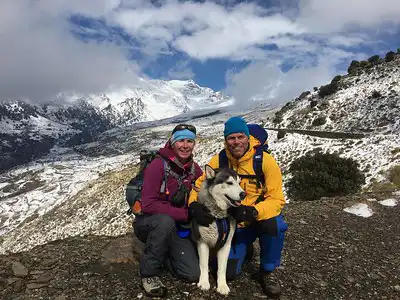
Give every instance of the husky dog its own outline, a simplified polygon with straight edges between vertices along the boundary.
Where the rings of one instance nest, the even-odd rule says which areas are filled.
[[[226,212],[230,206],[237,207],[241,205],[241,201],[245,198],[246,194],[239,184],[241,180],[234,170],[228,168],[218,169],[214,169],[208,165],[205,166],[206,179],[202,184],[198,196],[198,201],[206,206],[216,220],[207,227],[202,226],[198,224],[193,219],[192,228],[192,239],[196,242],[199,256],[200,276],[197,286],[203,290],[210,290],[209,273],[209,262],[210,250],[216,253],[218,263],[217,280],[217,292],[224,295],[229,294],[230,290],[226,281],[226,275],[227,263],[232,241],[236,226],[236,221]]]

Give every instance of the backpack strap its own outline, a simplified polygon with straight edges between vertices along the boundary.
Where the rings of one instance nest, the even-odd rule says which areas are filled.
[[[215,219],[217,225],[218,231],[218,238],[215,246],[218,250],[222,248],[225,244],[229,235],[230,231],[230,220],[229,218],[225,218],[223,219]]]
[[[229,167],[229,163],[228,158],[226,153],[226,149],[222,149],[219,153],[219,168],[227,168]]]
[[[255,153],[253,157],[253,168],[256,174],[258,187],[260,187],[264,185],[265,179],[264,174],[262,169],[263,159],[263,147],[261,146],[257,146],[256,149]]]
[[[163,161],[163,180],[162,184],[160,188],[160,193],[165,193],[167,188],[167,179],[169,167],[169,165],[165,159],[161,158]]]
[[[256,151],[253,157],[253,167],[255,174],[256,175],[244,175],[238,174],[241,178],[256,179],[257,181],[257,186],[260,188],[263,184],[264,186],[264,176],[262,168],[263,158],[264,147],[262,146],[258,146],[257,148],[256,146]],[[228,158],[226,153],[226,149],[222,149],[219,153],[219,168],[229,167],[229,163]]]
[[[172,175],[173,176],[177,179],[178,183],[178,186],[181,186],[182,182],[182,181],[185,177],[185,174],[181,175],[180,175],[171,169],[171,167],[168,161],[162,158],[163,160],[164,172],[163,170],[164,178],[164,179],[160,189],[160,193],[164,193],[167,191],[168,194],[167,185],[167,179],[168,175]],[[196,169],[195,171],[195,167],[194,162],[191,166],[191,168],[189,174],[194,176]]]

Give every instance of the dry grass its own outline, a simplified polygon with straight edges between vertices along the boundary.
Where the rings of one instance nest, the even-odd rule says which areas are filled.
[[[389,181],[397,187],[400,187],[400,165],[397,165],[389,169],[388,177]]]

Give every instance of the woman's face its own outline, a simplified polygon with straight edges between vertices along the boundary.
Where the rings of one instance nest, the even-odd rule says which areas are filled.
[[[175,142],[172,146],[172,148],[177,156],[182,159],[184,160],[189,158],[192,154],[195,145],[195,141],[191,139],[183,139]]]

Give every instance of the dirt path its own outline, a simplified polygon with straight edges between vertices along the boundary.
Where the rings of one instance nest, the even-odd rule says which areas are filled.
[[[393,207],[385,207],[377,203],[369,203],[375,214],[367,219],[343,212],[343,208],[353,204],[352,199],[288,204],[285,214],[289,227],[283,259],[283,264],[279,271],[284,291],[281,299],[400,299],[400,205]],[[131,235],[116,237],[76,237],[34,248],[32,251],[5,256],[0,256],[0,299],[146,299],[139,285],[137,259],[140,251]],[[254,262],[245,266],[243,274],[236,280],[229,283],[232,292],[228,299],[266,299],[253,276],[256,272],[257,254]],[[200,291],[196,286],[182,283],[165,276],[164,280],[169,288],[169,299],[219,299],[224,298],[213,291],[206,293]],[[212,287],[216,287],[213,280]]]

